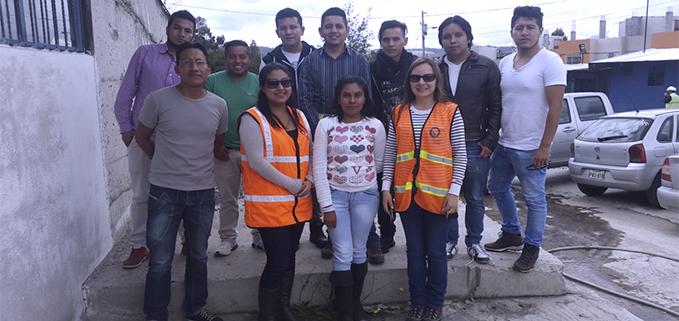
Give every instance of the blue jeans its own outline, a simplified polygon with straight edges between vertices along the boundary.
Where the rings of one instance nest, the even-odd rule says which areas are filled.
[[[146,235],[150,256],[145,288],[144,303],[144,312],[148,319],[159,320],[168,320],[168,305],[170,301],[171,272],[177,232],[181,221],[184,220],[186,259],[185,282],[185,294],[182,307],[186,315],[191,315],[198,311],[205,305],[208,294],[207,287],[207,256],[206,252],[214,214],[214,189],[195,191],[181,191],[151,185],[148,200],[148,213]]]
[[[481,147],[475,142],[470,141],[466,142],[467,160],[467,165],[462,190],[466,204],[465,217],[466,234],[465,239],[465,245],[469,248],[473,244],[480,244],[484,227],[483,222],[485,210],[484,199],[484,191],[490,167],[490,158],[477,158],[481,151]],[[449,220],[449,226],[447,242],[454,244],[458,244],[459,234],[459,225],[458,220],[450,218]]]
[[[446,245],[447,219],[445,215],[431,213],[423,209],[413,201],[408,209],[400,215],[406,237],[409,286],[412,307],[419,308],[432,308],[439,309],[443,307],[447,284],[447,272]]]
[[[374,220],[379,204],[379,193],[376,186],[368,190],[357,192],[347,192],[331,189],[332,200],[337,220],[336,228],[328,228],[328,232],[333,246],[333,269],[336,271],[349,271],[352,263],[357,264],[361,264],[366,262],[366,242],[368,238],[368,234],[374,224]]]
[[[512,180],[518,176],[527,208],[527,221],[523,243],[539,247],[543,239],[547,213],[547,206],[545,192],[545,181],[547,166],[536,168],[531,165],[537,150],[525,151],[508,148],[498,144],[491,157],[491,167],[488,188],[497,205],[503,221],[501,229],[505,233],[521,235],[521,227],[518,219],[515,199],[511,191]]]

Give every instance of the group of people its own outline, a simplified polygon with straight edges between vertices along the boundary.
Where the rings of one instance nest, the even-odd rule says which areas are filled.
[[[276,32],[282,43],[262,59],[259,75],[247,71],[252,57],[247,43],[236,39],[225,44],[226,71],[211,74],[206,48],[192,41],[195,34],[195,18],[184,9],[171,15],[167,28],[167,43],[141,46],[133,55],[116,100],[115,110],[128,153],[133,199],[130,209],[132,251],[122,266],[133,269],[149,258],[144,304],[146,320],[168,320],[171,266],[178,232],[182,240],[182,254],[186,255],[185,293],[182,307],[188,320],[223,320],[204,309],[207,298],[207,246],[214,213],[214,182],[220,193],[219,231],[221,242],[215,256],[226,256],[237,249],[238,196],[241,176],[244,196],[245,223],[251,228],[252,247],[266,251],[266,264],[259,282],[259,320],[301,320],[289,307],[296,266],[295,255],[305,223],[309,221],[310,239],[333,264],[331,281],[339,320],[367,320],[369,316],[361,305],[361,296],[369,262],[381,263],[394,242],[396,212],[400,217],[406,238],[409,287],[411,305],[406,321],[441,320],[447,281],[447,263],[457,252],[459,195],[465,199],[466,249],[472,260],[483,265],[491,260],[486,251],[521,250],[513,269],[528,273],[537,261],[547,213],[544,185],[550,147],[558,124],[567,74],[559,56],[539,46],[543,15],[539,7],[516,7],[511,22],[511,35],[518,49],[499,64],[471,50],[473,38],[471,24],[459,15],[445,19],[439,27],[439,42],[446,54],[439,62],[414,56],[405,50],[408,41],[406,24],[395,20],[384,21],[378,33],[381,48],[371,63],[344,43],[349,33],[345,11],[335,7],[324,11],[318,31],[325,43],[317,50],[300,39],[305,30],[300,13],[287,7],[276,14]],[[503,220],[500,236],[496,241],[480,246],[484,214],[483,192],[486,186],[497,204]],[[525,237],[522,233],[510,184],[518,176],[528,209]],[[376,215],[381,235],[377,236]]]

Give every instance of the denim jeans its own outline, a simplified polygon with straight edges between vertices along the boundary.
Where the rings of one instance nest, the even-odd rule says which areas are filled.
[[[333,269],[336,271],[349,271],[352,263],[357,264],[361,264],[366,262],[366,243],[371,226],[374,226],[374,220],[379,204],[379,193],[376,186],[368,190],[356,192],[346,192],[334,189],[331,189],[332,200],[337,219],[337,223],[335,228],[328,228],[328,232],[333,246]]]
[[[186,259],[185,282],[185,294],[182,307],[187,316],[194,314],[204,306],[208,295],[207,286],[207,256],[206,252],[214,214],[214,189],[195,191],[180,191],[151,185],[148,200],[148,216],[146,233],[147,243],[150,253],[149,265],[146,280],[144,300],[144,312],[148,319],[161,320],[168,320],[168,305],[170,301],[171,272],[177,232],[181,221],[184,220]]]
[[[466,204],[465,211],[465,224],[466,228],[465,245],[469,248],[473,244],[480,244],[484,228],[483,221],[485,212],[484,197],[484,191],[490,167],[490,158],[477,158],[481,151],[481,147],[475,142],[470,141],[466,142],[467,160],[467,165],[462,190]],[[459,225],[458,220],[450,218],[449,221],[449,226],[447,242],[454,244],[458,244],[459,234]]]
[[[258,229],[264,244],[266,255],[266,264],[264,269],[260,278],[260,287],[269,290],[274,290],[280,287],[282,277],[285,272],[291,272],[295,271],[295,257],[296,253],[304,226],[304,223],[298,223],[293,225],[279,227],[263,228]]]
[[[421,308],[428,307],[438,309],[442,308],[446,291],[448,270],[446,255],[446,245],[447,219],[445,215],[434,214],[423,209],[413,201],[408,209],[400,215],[406,237],[409,286],[412,307]]]
[[[515,199],[511,191],[511,187],[514,177],[518,177],[527,208],[527,221],[523,243],[539,247],[543,239],[543,234],[545,227],[547,211],[547,206],[545,192],[545,179],[547,170],[546,166],[539,168],[533,168],[532,163],[537,150],[525,151],[508,148],[498,144],[491,157],[491,167],[488,188],[497,205],[503,221],[501,231],[511,234],[521,234],[521,227],[518,219]]]
[[[386,240],[391,240],[394,238],[396,227],[389,213],[385,212],[382,206],[378,206],[377,215],[380,231],[381,236],[377,236],[376,229],[374,222],[373,223],[368,237],[367,246],[370,247],[379,247],[381,244],[379,239]],[[381,191],[382,181],[382,173],[377,174],[378,190]],[[382,193],[380,191],[379,195],[379,204],[382,204]],[[393,196],[393,190],[392,193]]]

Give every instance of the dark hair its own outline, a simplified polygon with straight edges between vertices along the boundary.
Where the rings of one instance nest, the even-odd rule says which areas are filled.
[[[251,50],[247,43],[245,41],[241,40],[233,40],[224,44],[225,56],[227,56],[228,52],[231,47],[240,46],[244,47],[247,49],[246,51],[249,58],[251,58]]]
[[[337,7],[332,7],[328,9],[322,14],[321,21],[321,28],[323,25],[326,17],[331,16],[341,16],[346,27],[347,25],[347,20],[345,11]]]
[[[275,18],[276,27],[278,28],[278,20],[286,18],[297,18],[298,22],[301,28],[303,25],[302,18],[300,14],[297,10],[287,7],[278,12],[275,17]]]
[[[471,26],[468,21],[459,15],[454,15],[456,16],[446,18],[440,25],[438,28],[438,34],[439,44],[443,47],[443,29],[449,25],[454,23],[458,25],[465,33],[469,42],[468,43],[468,48],[471,48],[473,44],[472,43],[473,38],[472,30]]]
[[[385,30],[395,28],[399,28],[401,29],[404,36],[404,38],[407,33],[407,28],[406,24],[396,20],[389,20],[382,23],[378,33],[378,41],[382,41],[382,36]]]
[[[195,33],[196,21],[195,17],[189,12],[190,11],[185,10],[175,11],[170,17],[167,26],[168,28],[172,25],[173,19],[178,18],[184,19],[189,21],[193,23],[194,27],[194,31]]]
[[[443,79],[439,68],[437,64],[432,59],[420,57],[413,62],[409,68],[405,78],[406,83],[404,86],[404,96],[403,100],[399,106],[399,114],[413,102],[416,98],[412,90],[412,84],[409,79],[414,69],[420,65],[424,64],[428,64],[433,70],[433,72],[436,77],[437,84],[436,85],[434,94],[434,98],[436,102],[445,102],[449,101],[445,92],[443,88]]]
[[[206,47],[200,43],[193,43],[185,42],[178,47],[176,51],[176,62],[178,65],[180,60],[181,54],[182,52],[189,49],[198,49],[202,51],[204,53],[207,64],[209,65],[209,56]]]
[[[265,117],[272,127],[277,128],[282,128],[282,122],[273,113],[270,108],[270,103],[263,90],[266,85],[266,81],[268,77],[273,71],[278,70],[284,71],[289,77],[290,75],[288,68],[284,65],[278,62],[274,62],[265,65],[259,73],[259,83],[260,89],[258,95],[257,104],[256,106]],[[291,114],[292,119],[295,123],[297,128],[301,130],[306,127],[301,124],[301,120],[296,112]],[[288,102],[288,106],[295,108],[295,105],[290,104],[291,100],[294,101],[292,95]],[[292,87],[290,92],[293,92]]]
[[[511,21],[511,29],[513,29],[517,20],[521,17],[531,19],[535,19],[537,24],[539,28],[544,27],[542,23],[544,14],[541,11],[540,7],[534,6],[519,6],[514,9],[513,15]]]
[[[361,113],[362,118],[371,117],[381,119],[381,115],[376,110],[373,100],[369,98],[369,89],[366,80],[360,76],[350,75],[341,78],[337,83],[335,87],[333,104],[330,113],[333,116],[337,116],[339,122],[341,122],[343,117],[343,112],[342,107],[339,101],[342,90],[349,84],[357,84],[363,92],[365,98],[365,102],[360,113]]]

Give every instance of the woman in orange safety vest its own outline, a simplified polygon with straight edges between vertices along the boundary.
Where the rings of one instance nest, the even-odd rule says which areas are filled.
[[[313,184],[309,164],[311,142],[308,123],[302,112],[287,105],[294,81],[288,73],[286,66],[276,63],[265,65],[259,74],[260,88],[257,105],[243,113],[239,120],[239,133],[241,140],[241,148],[245,217],[245,221],[248,226],[259,230],[267,257],[267,262],[259,282],[259,320],[299,320],[298,316],[290,309],[289,304],[295,269],[295,254],[305,222],[310,220],[312,213],[312,205],[309,193]]]
[[[446,236],[449,216],[453,219],[457,218],[458,198],[466,167],[466,153],[463,121],[456,104],[448,102],[442,86],[443,82],[439,68],[432,59],[418,58],[411,66],[406,76],[407,83],[404,89],[404,101],[392,110],[392,122],[389,128],[385,153],[382,193],[384,210],[399,212],[406,238],[409,285],[411,304],[407,320],[441,320],[447,279]],[[393,202],[389,189],[393,182],[394,190]]]

